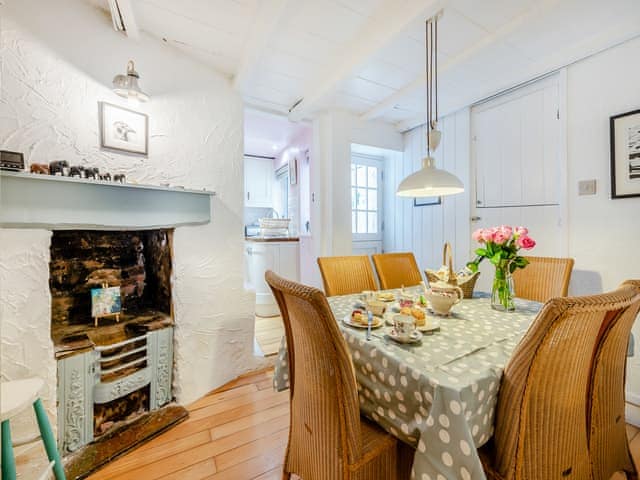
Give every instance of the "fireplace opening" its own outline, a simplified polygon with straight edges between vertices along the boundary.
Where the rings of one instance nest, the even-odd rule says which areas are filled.
[[[70,453],[116,429],[120,429],[136,418],[158,409],[172,400],[173,342],[173,321],[171,303],[172,247],[172,229],[136,231],[93,231],[86,230],[54,231],[51,242],[50,287],[52,300],[51,333],[58,366],[58,417],[59,443],[63,453]],[[96,308],[96,296],[108,294],[107,309],[101,304]]]

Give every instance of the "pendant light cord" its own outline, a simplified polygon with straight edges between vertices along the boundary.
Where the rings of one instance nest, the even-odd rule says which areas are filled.
[[[427,134],[427,151],[429,157],[431,154],[429,140],[430,133],[437,125],[439,113],[438,109],[439,105],[438,96],[438,62],[437,58],[438,16],[428,19],[425,23],[425,43],[426,51],[425,64],[427,85],[426,86]]]
[[[431,32],[430,24],[430,20],[425,21],[425,60],[426,82],[426,97],[427,143],[427,153],[430,157],[429,134],[431,127],[431,85],[432,77],[430,74],[431,48],[430,36]]]
[[[438,105],[439,101],[438,96],[438,42],[438,16],[436,16],[434,22],[434,27],[435,31],[434,38],[434,56],[435,60],[433,68],[433,74],[435,78],[434,82],[435,84],[435,88],[431,95],[435,97],[435,123],[437,124],[439,118],[438,109]]]

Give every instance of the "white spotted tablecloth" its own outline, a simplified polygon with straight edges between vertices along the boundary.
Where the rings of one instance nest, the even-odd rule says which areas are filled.
[[[358,302],[358,295],[346,295],[327,298],[350,350],[356,373],[361,412],[393,435],[416,448],[411,478],[422,480],[486,479],[476,448],[482,446],[493,435],[494,417],[498,389],[505,363],[540,309],[542,304],[516,299],[516,312],[500,312],[492,309],[488,296],[464,300],[454,307],[452,317],[440,319],[440,331],[424,336],[420,345],[410,346],[397,344],[385,337],[391,327],[376,328],[370,341],[366,341],[366,331],[343,325],[342,320]],[[287,344],[283,340],[276,364],[274,388],[279,391],[289,388]]]

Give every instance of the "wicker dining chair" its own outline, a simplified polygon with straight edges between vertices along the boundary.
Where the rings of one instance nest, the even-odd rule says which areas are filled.
[[[588,444],[587,419],[589,386],[593,368],[592,361],[600,330],[608,317],[632,306],[637,300],[637,292],[632,288],[627,286],[610,293],[584,297],[554,298],[546,303],[517,347],[505,369],[499,392],[494,438],[479,451],[489,479],[512,480],[540,480],[563,479],[588,480],[593,478]]]
[[[291,405],[289,438],[283,466],[283,479],[289,479],[294,473],[305,480],[396,480],[398,441],[375,424],[360,416],[356,379],[348,350],[325,296],[320,290],[286,280],[269,271],[265,275],[279,306],[285,327],[289,358],[290,390]]]
[[[371,256],[380,282],[381,289],[390,289],[419,285],[423,279],[413,253],[408,252],[404,253],[395,253],[375,254]]]
[[[630,453],[625,429],[625,396],[626,358],[631,329],[640,309],[640,280],[630,280],[621,285],[634,288],[637,294],[637,300],[633,306],[611,317],[611,321],[601,329],[601,337],[595,354],[590,399],[590,430],[589,445],[593,468],[593,479],[598,480],[609,480],[615,472],[624,471],[630,479],[638,480],[638,473]]]
[[[319,257],[317,260],[319,266],[323,281],[325,293],[328,296],[342,295],[358,293],[367,290],[377,290],[377,288],[371,264],[367,256],[335,256],[331,257]]]
[[[525,257],[530,263],[523,269],[516,269],[512,276],[514,283],[516,296],[522,298],[541,302],[545,302],[551,298],[567,296],[569,284],[574,263],[573,258],[537,257]]]

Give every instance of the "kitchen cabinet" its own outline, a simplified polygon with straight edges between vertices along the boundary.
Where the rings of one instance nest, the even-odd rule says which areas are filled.
[[[245,194],[245,207],[273,208],[273,185],[275,178],[274,166],[272,159],[265,159],[246,156],[244,162]]]
[[[300,273],[299,260],[299,243],[297,239],[290,239],[279,241],[273,238],[267,241],[255,240],[247,240],[245,244],[246,276],[245,281],[247,289],[255,291],[256,297],[255,314],[264,317],[279,316],[279,309],[269,287],[264,278],[266,271],[271,270],[283,277],[293,281],[299,282]]]

